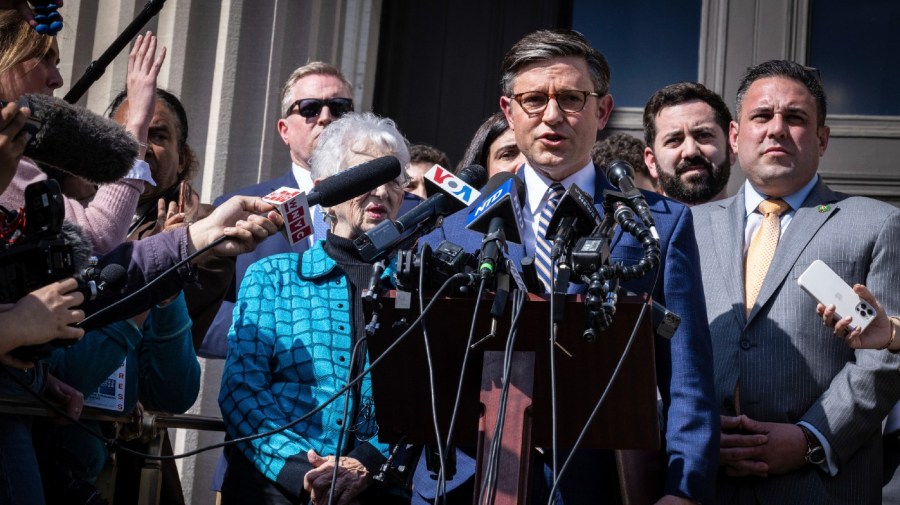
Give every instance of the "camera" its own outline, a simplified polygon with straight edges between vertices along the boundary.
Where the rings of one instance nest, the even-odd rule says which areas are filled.
[[[5,218],[0,246],[0,303],[14,303],[31,292],[48,284],[77,275],[76,255],[73,246],[67,241],[63,232],[64,208],[63,199],[58,183],[52,179],[31,183],[25,190],[25,205],[23,211],[18,212],[3,210]],[[55,340],[46,345],[20,347],[10,352],[14,357],[27,361],[33,361],[49,354],[55,346],[65,345],[65,340]]]
[[[420,270],[424,273],[424,289],[436,289],[442,286],[445,282],[456,274],[463,273],[471,275],[471,279],[461,279],[454,282],[453,290],[464,292],[473,281],[477,267],[477,258],[473,255],[464,251],[462,247],[444,239],[434,251],[427,243],[422,249],[420,253],[410,250],[403,250],[398,253],[396,268],[396,278],[398,288],[405,291],[416,291],[419,286]]]

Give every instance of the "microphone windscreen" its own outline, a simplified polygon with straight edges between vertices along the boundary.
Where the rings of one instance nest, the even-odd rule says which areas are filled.
[[[327,178],[321,180],[308,195],[308,202],[310,206],[317,204],[327,207],[336,205],[372,190],[398,177],[402,171],[399,160],[392,156],[385,156],[354,166]]]
[[[122,265],[115,263],[111,263],[105,266],[104,266],[100,273],[99,279],[101,283],[105,283],[104,292],[119,292],[125,287],[127,280],[127,271]]]
[[[485,168],[476,164],[469,165],[459,170],[456,176],[475,188],[481,190],[484,186],[488,179],[488,174]]]
[[[96,183],[115,182],[127,174],[136,159],[139,147],[137,140],[115,121],[95,114],[83,108],[69,104],[63,100],[48,95],[28,94],[18,101],[19,105],[30,107],[33,116],[43,124],[26,146],[25,155],[43,165],[59,169]]]
[[[633,180],[634,176],[634,169],[626,161],[616,159],[610,162],[606,171],[607,178],[612,185],[624,192],[631,188],[622,188],[621,186],[622,182],[626,182],[628,180]]]
[[[93,250],[92,244],[79,225],[69,221],[63,221],[60,232],[60,234],[71,248],[73,260],[73,265],[76,273],[80,273],[88,266]]]

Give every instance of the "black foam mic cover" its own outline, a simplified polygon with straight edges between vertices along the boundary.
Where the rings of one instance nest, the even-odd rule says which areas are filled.
[[[138,141],[115,121],[95,114],[81,107],[75,106],[52,96],[37,94],[29,94],[18,100],[17,104],[30,108],[33,122],[40,123],[26,147],[24,155],[37,162],[78,176],[95,183],[107,183],[119,180],[130,170],[138,153]]]
[[[321,180],[307,196],[307,204],[311,207],[317,204],[326,207],[334,206],[367,192],[398,177],[401,172],[400,161],[394,156],[385,156],[360,164]]]

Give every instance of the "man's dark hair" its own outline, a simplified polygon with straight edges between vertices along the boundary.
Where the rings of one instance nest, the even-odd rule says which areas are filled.
[[[827,113],[827,101],[825,92],[820,79],[815,70],[792,61],[786,60],[771,60],[748,68],[742,77],[738,89],[736,103],[736,113],[740,118],[744,97],[751,84],[760,79],[772,77],[782,77],[792,79],[803,84],[814,98],[817,106],[817,126],[824,126]]]
[[[634,168],[635,172],[643,175],[649,179],[653,180],[645,163],[644,158],[645,143],[640,139],[627,133],[615,133],[607,138],[596,142],[591,150],[591,157],[595,165],[604,170],[610,162],[618,159],[626,162]]]
[[[199,163],[193,151],[187,143],[188,138],[189,128],[186,110],[178,97],[165,89],[157,88],[156,93],[157,98],[164,103],[175,116],[177,121],[178,148],[183,158],[185,169],[175,183],[179,183],[184,180],[190,180],[199,168]],[[114,98],[107,109],[106,113],[109,118],[113,118],[121,106],[127,98],[127,89],[122,89]]]
[[[434,147],[423,144],[414,144],[409,147],[410,163],[420,163],[437,164],[444,168],[451,170],[450,161],[446,153]]]
[[[652,149],[657,135],[655,120],[659,113],[665,108],[682,104],[690,101],[699,100],[709,105],[714,110],[716,122],[723,132],[726,138],[728,137],[730,124],[732,116],[725,102],[718,94],[699,83],[685,81],[666,86],[654,93],[645,106],[643,114],[644,139],[647,145]]]
[[[501,83],[502,93],[507,96],[511,96],[514,79],[522,68],[532,63],[562,57],[582,57],[586,61],[594,87],[592,91],[602,95],[607,95],[610,77],[610,70],[607,60],[600,52],[593,48],[585,37],[577,31],[561,29],[555,30],[539,30],[527,35],[513,45],[504,57],[501,69]]]

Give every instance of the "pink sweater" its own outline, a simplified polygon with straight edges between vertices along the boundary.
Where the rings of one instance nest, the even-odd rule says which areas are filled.
[[[100,255],[105,254],[124,241],[140,196],[144,188],[144,182],[139,180],[123,179],[115,183],[101,185],[92,201],[86,204],[64,196],[65,219],[81,226],[93,244],[95,254]],[[46,174],[36,166],[32,160],[23,157],[18,165],[16,174],[8,187],[0,196],[0,205],[10,210],[14,210],[24,206],[24,190],[30,183],[47,179]]]

